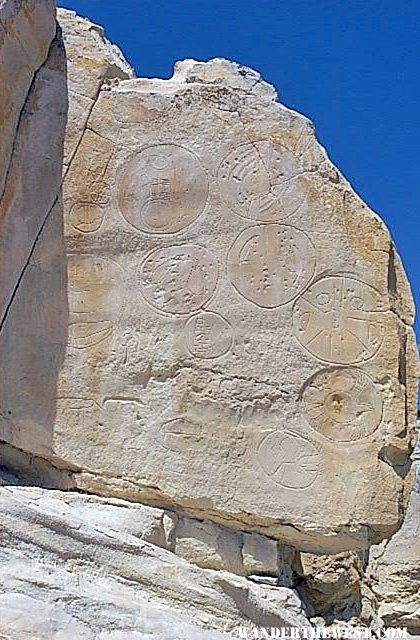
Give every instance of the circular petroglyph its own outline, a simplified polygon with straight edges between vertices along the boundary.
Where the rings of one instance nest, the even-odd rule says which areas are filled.
[[[146,300],[157,310],[165,313],[182,315],[195,312],[208,302],[213,295],[218,281],[218,265],[217,258],[207,249],[198,245],[177,245],[155,250],[145,258],[141,270],[141,290]]]
[[[275,224],[268,224],[251,227],[242,232],[235,241],[230,250],[228,260],[228,271],[231,282],[240,295],[249,301],[261,307],[268,308],[273,308],[286,304],[295,298],[308,285],[314,274],[316,265],[315,250],[310,240],[302,231],[290,226]]]
[[[202,429],[201,425],[183,416],[179,416],[164,423],[160,429],[160,436],[161,444],[168,450],[175,452],[188,452],[190,448],[198,443],[201,439]]]
[[[86,348],[91,347],[110,337],[121,314],[125,298],[122,269],[116,263],[104,258],[92,255],[71,254],[67,256],[68,264],[69,335],[69,343],[76,348]]]
[[[73,228],[82,233],[92,233],[96,231],[101,227],[104,217],[104,209],[97,204],[88,202],[74,204],[70,211],[69,218],[71,224]]]
[[[323,278],[311,286],[295,303],[293,318],[295,335],[302,346],[321,361],[337,364],[352,364],[370,359],[377,353],[382,344],[385,333],[385,328],[378,312],[384,311],[384,304],[378,291],[366,283],[350,277],[337,276]]]
[[[309,423],[313,428],[324,436],[337,442],[351,442],[365,438],[373,433],[379,427],[382,417],[382,399],[378,388],[368,375],[359,369],[337,367],[318,372],[305,384],[301,398],[304,413]]]
[[[223,199],[229,208],[242,217],[261,222],[272,222],[284,220],[296,212],[303,203],[306,197],[300,176],[304,172],[297,157],[289,150],[279,145],[274,146],[268,141],[260,141],[253,144],[249,143],[239,145],[224,158],[218,170],[218,179],[220,191]]]
[[[217,358],[227,354],[231,348],[233,343],[233,336],[231,324],[217,313],[211,312],[203,312],[194,316],[187,321],[184,331],[184,339],[187,349],[191,355],[199,358],[208,359]]]
[[[314,483],[319,473],[321,461],[321,451],[317,444],[311,442],[305,437],[292,432],[274,431],[264,438],[258,449],[258,458],[261,468],[269,478],[281,486],[288,489],[306,489]]]
[[[168,233],[175,233],[185,228],[198,218],[206,204],[208,196],[208,180],[201,162],[195,154],[178,145],[170,144],[162,144],[146,148],[129,161],[123,173],[119,190],[119,204],[121,212],[128,223],[143,232],[159,234]]]

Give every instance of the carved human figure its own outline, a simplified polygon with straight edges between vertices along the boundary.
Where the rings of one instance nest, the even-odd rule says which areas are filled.
[[[119,203],[121,212],[128,223],[143,232],[159,234],[168,233],[175,233],[185,228],[198,218],[206,205],[208,194],[208,181],[204,168],[196,155],[183,147],[173,144],[162,144],[148,147],[144,149],[129,161],[122,174],[119,191]]]
[[[359,369],[351,368],[335,367],[318,372],[305,383],[301,396],[301,400],[303,411],[310,425],[317,431],[326,437],[337,442],[351,442],[365,438],[375,432],[381,423],[382,415],[382,399],[379,389],[367,374]]]
[[[233,285],[240,295],[250,302],[264,308],[273,308],[286,304],[295,298],[310,281],[314,274],[316,264],[314,247],[308,237],[301,231],[288,225],[269,224],[250,227],[241,233],[235,241],[230,250],[228,260],[228,274]]]

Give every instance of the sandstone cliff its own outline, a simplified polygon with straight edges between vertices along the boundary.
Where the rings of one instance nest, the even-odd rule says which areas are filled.
[[[0,628],[4,638],[109,639],[223,637],[237,625],[304,626],[314,622],[405,626],[419,634],[418,492],[412,491],[414,476],[410,458],[416,435],[418,355],[413,332],[414,305],[401,262],[383,221],[360,200],[317,142],[311,122],[280,104],[275,91],[256,72],[226,60],[178,62],[171,80],[137,79],[119,50],[107,41],[101,28],[62,9],[56,26],[53,2],[1,2],[0,80],[2,84],[0,174],[3,187],[0,209],[0,355],[1,525]]]

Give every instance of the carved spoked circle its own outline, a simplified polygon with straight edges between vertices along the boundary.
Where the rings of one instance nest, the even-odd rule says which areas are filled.
[[[243,231],[234,242],[229,253],[228,262],[228,272],[230,280],[239,294],[248,301],[263,308],[274,308],[288,303],[298,296],[309,283],[313,276],[316,268],[315,249],[308,237],[301,231],[289,225],[269,224],[254,226]]]
[[[380,391],[370,377],[360,369],[336,367],[318,372],[305,384],[301,397],[302,408],[306,419],[313,428],[327,438],[337,442],[353,442],[367,437],[374,433],[380,425],[382,418],[383,405]]]
[[[335,364],[353,364],[365,361],[375,356],[382,344],[385,333],[385,327],[379,312],[384,310],[384,303],[378,291],[369,285],[357,279],[345,276],[330,276],[322,279],[312,285],[295,303],[293,315],[294,333],[301,345],[314,356],[323,361]]]
[[[261,222],[272,222],[285,220],[296,212],[304,202],[306,195],[299,178],[303,170],[298,158],[288,149],[280,145],[274,146],[268,139],[252,143],[241,144],[228,153],[221,163],[218,172],[218,182],[221,195],[226,205],[235,213],[245,218]]]
[[[119,191],[119,204],[121,212],[128,223],[140,231],[156,234],[175,233],[185,228],[197,219],[204,209],[208,196],[208,181],[206,173],[198,157],[192,152],[178,145],[172,144],[161,144],[148,147],[132,158],[123,171]]]
[[[184,339],[187,350],[194,357],[205,359],[219,358],[229,352],[233,343],[233,334],[231,324],[219,314],[212,312],[203,312],[195,315],[187,321],[184,331]]]
[[[289,489],[306,489],[314,483],[320,471],[321,459],[321,451],[318,445],[312,442],[306,437],[293,432],[275,431],[265,437],[258,449],[258,460],[261,467],[268,478],[284,488]]]
[[[142,265],[140,275],[140,285],[142,293],[147,302],[158,311],[169,314],[182,315],[196,312],[208,302],[214,294],[218,280],[218,261],[214,254],[208,249],[198,245],[177,245],[155,250],[147,256]]]

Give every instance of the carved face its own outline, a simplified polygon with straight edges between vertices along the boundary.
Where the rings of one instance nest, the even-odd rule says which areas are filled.
[[[354,441],[367,437],[375,432],[379,426],[382,418],[382,402],[380,392],[369,376],[359,369],[335,367],[330,369],[323,370],[314,375],[305,385],[302,392],[302,405],[303,411],[310,425],[317,431],[331,440],[342,442]]]

